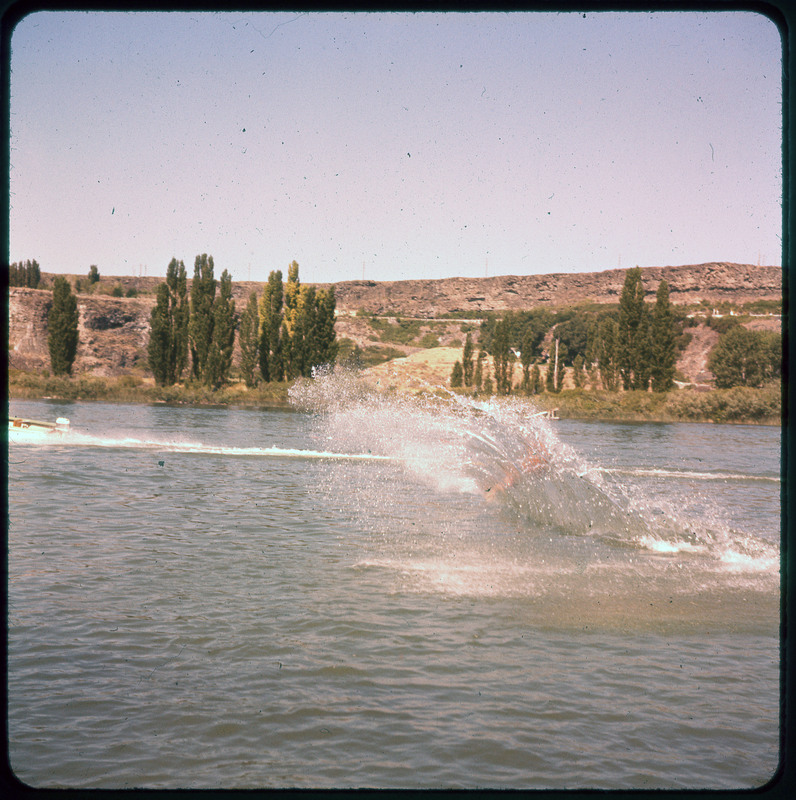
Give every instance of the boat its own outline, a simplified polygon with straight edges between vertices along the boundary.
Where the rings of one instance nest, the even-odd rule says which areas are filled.
[[[27,439],[64,435],[69,429],[70,423],[69,419],[62,417],[57,418],[55,422],[42,421],[13,416],[9,415],[9,438],[21,438]]]

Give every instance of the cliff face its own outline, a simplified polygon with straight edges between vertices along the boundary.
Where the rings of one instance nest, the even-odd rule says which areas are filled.
[[[97,375],[119,375],[137,366],[146,366],[146,349],[149,333],[149,318],[155,298],[133,299],[78,295],[78,315],[79,344],[73,373],[90,372]],[[9,364],[11,368],[30,370],[49,368],[48,331],[48,316],[52,301],[51,291],[12,287],[9,291]]]
[[[500,276],[489,278],[454,278],[438,280],[384,282],[351,281],[335,284],[337,308],[347,311],[361,310],[379,314],[396,309],[407,315],[423,317],[471,311],[498,311],[527,309],[540,305],[559,306],[588,301],[603,303],[618,302],[627,271],[618,269],[595,273],[518,276]],[[759,299],[780,299],[782,292],[782,272],[780,267],[712,263],[689,266],[642,268],[642,278],[647,294],[654,296],[661,280],[665,279],[669,285],[671,302],[679,304],[698,302],[703,299],[713,303],[726,300],[740,304]]]
[[[463,278],[390,282],[350,281],[335,284],[338,313],[338,337],[349,336],[362,346],[379,337],[356,327],[365,320],[351,316],[361,309],[371,313],[391,313],[426,318],[472,311],[494,311],[528,309],[540,305],[558,306],[587,301],[602,303],[617,303],[627,271],[613,270],[599,273],[510,276],[477,279]],[[79,345],[73,372],[113,375],[146,368],[150,313],[155,301],[154,290],[161,279],[128,277],[115,280],[126,289],[151,292],[136,298],[115,298],[104,295],[78,295]],[[760,299],[782,299],[782,268],[718,263],[691,266],[644,268],[641,275],[648,295],[653,297],[662,278],[668,281],[672,303],[732,301],[737,304]],[[9,366],[16,369],[35,370],[49,368],[47,317],[52,300],[51,291],[12,287],[9,291]],[[234,282],[233,295],[240,312],[252,290],[261,295],[264,283]]]

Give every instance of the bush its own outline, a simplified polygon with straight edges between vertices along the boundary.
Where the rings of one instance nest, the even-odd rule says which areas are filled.
[[[665,409],[673,418],[688,421],[708,420],[713,422],[756,423],[774,424],[781,418],[781,389],[778,383],[771,383],[761,389],[746,387],[736,387],[729,389],[718,389],[707,392],[698,392],[687,389],[669,393]]]
[[[716,317],[712,315],[707,318],[706,323],[708,327],[723,335],[733,328],[741,324],[742,318],[735,316],[728,316]]]
[[[419,334],[421,329],[421,322],[418,320],[401,320],[396,317],[396,321],[395,325],[386,320],[375,318],[371,318],[371,325],[375,330],[379,332],[379,337],[382,342],[402,344],[406,345],[413,341]]]

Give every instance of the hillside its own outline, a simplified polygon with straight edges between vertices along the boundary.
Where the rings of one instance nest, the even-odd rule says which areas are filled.
[[[445,279],[433,281],[350,281],[335,284],[338,314],[336,329],[338,338],[374,356],[373,360],[412,358],[373,368],[374,380],[384,380],[391,369],[392,382],[405,383],[410,373],[437,380],[447,375],[468,330],[477,331],[478,320],[438,319],[444,315],[568,305],[584,302],[617,303],[626,272],[621,269],[595,273]],[[145,372],[150,313],[155,301],[154,291],[161,278],[147,277],[112,278],[113,285],[138,292],[138,297],[118,298],[103,294],[78,294],[80,344],[73,372],[109,376]],[[732,302],[737,305],[756,300],[780,300],[782,292],[782,272],[778,267],[715,263],[690,266],[644,268],[641,275],[651,301],[661,278],[669,283],[672,303],[684,304]],[[52,293],[44,289],[12,288],[9,292],[9,366],[21,370],[48,369],[47,318]],[[707,354],[717,335],[701,325],[677,366],[690,381],[703,382],[711,377],[706,372]],[[252,290],[261,293],[264,283],[242,282],[233,284],[234,298],[240,310]],[[758,319],[752,324],[777,328],[778,319]],[[44,273],[42,285],[49,286],[54,276]],[[369,315],[396,315],[374,321]]]
[[[616,269],[601,272],[560,274],[379,282],[371,281],[351,281],[334,284],[339,309],[351,312],[360,310],[377,314],[391,313],[396,310],[408,316],[431,318],[446,314],[527,309],[541,305],[555,307],[585,302],[618,303],[627,270]],[[718,262],[691,266],[647,267],[642,269],[642,278],[647,295],[653,297],[661,280],[665,279],[669,285],[671,302],[680,304],[732,302],[738,304],[761,299],[780,299],[782,292],[782,270],[778,267]]]

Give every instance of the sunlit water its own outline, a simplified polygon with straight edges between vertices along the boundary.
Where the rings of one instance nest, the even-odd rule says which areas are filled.
[[[533,419],[527,406],[444,399],[411,402],[369,395],[351,379],[332,376],[294,390],[295,412],[13,401],[12,413],[40,419],[71,418],[69,434],[9,443],[9,728],[11,765],[20,779],[35,786],[118,787],[478,787],[559,788],[749,787],[765,783],[777,769],[779,724],[779,429],[763,427],[584,423]]]

